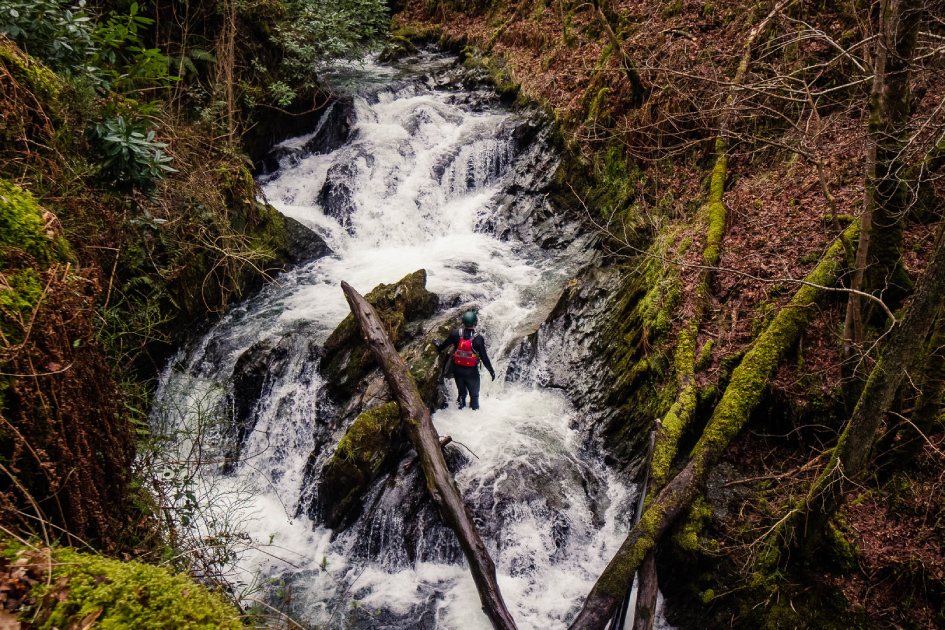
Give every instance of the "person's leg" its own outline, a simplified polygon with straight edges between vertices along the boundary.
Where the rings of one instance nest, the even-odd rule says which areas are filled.
[[[466,384],[468,388],[470,396],[470,405],[471,409],[475,410],[479,409],[480,376],[478,371],[469,377]]]
[[[454,378],[458,391],[458,407],[461,409],[465,407],[465,403],[467,392],[466,382],[464,376],[458,372],[454,372]]]

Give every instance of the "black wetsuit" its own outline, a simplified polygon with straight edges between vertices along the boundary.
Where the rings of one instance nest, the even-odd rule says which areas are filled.
[[[467,391],[470,399],[470,407],[475,410],[479,408],[480,379],[478,366],[463,366],[453,363],[453,373],[459,394],[458,400],[460,409],[465,406]],[[461,339],[472,339],[472,348],[493,379],[495,378],[495,373],[487,354],[484,339],[476,333],[475,328],[464,328],[461,332],[459,329],[453,330],[444,342],[433,342],[439,351],[451,346],[457,347]]]

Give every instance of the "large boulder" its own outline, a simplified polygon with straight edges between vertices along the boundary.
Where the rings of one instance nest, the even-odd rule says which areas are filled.
[[[314,510],[328,527],[335,528],[349,524],[360,514],[361,495],[377,477],[398,462],[406,444],[406,438],[397,402],[390,402],[360,414],[340,442],[330,460],[323,468],[319,491],[316,495]]]
[[[327,171],[325,180],[316,200],[326,216],[332,217],[343,227],[352,232],[351,217],[357,208],[354,198],[357,175],[357,166],[351,162],[332,165]]]
[[[398,350],[402,349],[407,342],[420,336],[422,330],[417,326],[410,326],[412,322],[430,317],[436,309],[440,301],[435,294],[426,290],[426,271],[421,269],[405,277],[395,284],[380,284],[364,297],[373,306]],[[363,340],[358,326],[353,316],[349,314],[330,335],[323,347],[322,372],[326,377],[329,390],[335,400],[350,397],[361,382],[377,365]]]
[[[278,176],[280,169],[293,166],[306,156],[314,154],[327,154],[344,145],[349,139],[356,116],[352,98],[343,96],[333,101],[327,108],[320,112],[311,112],[302,119],[276,116],[261,121],[262,129],[258,125],[250,135],[250,153],[262,175],[268,174]],[[291,137],[293,132],[305,128],[313,128],[312,132],[304,135]],[[272,147],[260,161],[259,156],[264,142],[267,147]],[[273,140],[283,140],[273,147]]]
[[[286,235],[286,257],[291,264],[302,264],[316,260],[332,253],[332,251],[323,238],[302,223],[288,216],[284,216]]]
[[[402,426],[399,411],[384,377],[363,341],[357,324],[350,315],[335,330],[323,347],[322,370],[328,382],[324,391],[331,392],[334,403],[329,412],[335,422],[350,423],[349,427],[333,453],[322,454],[321,449],[313,450],[306,467],[306,489],[301,504],[311,518],[337,530],[343,529],[356,520],[362,509],[364,498],[376,480],[392,471],[411,445]],[[452,312],[433,322],[416,321],[430,316],[438,303],[437,297],[425,289],[425,271],[420,270],[391,285],[379,285],[365,297],[374,307],[412,374],[422,398],[432,408],[441,404],[443,396],[440,386],[449,355],[437,351],[432,342],[446,337],[459,314]]]

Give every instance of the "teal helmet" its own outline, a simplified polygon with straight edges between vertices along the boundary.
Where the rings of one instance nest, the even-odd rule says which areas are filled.
[[[462,317],[462,321],[465,327],[470,328],[475,327],[478,322],[478,317],[475,311],[469,310],[464,313]]]

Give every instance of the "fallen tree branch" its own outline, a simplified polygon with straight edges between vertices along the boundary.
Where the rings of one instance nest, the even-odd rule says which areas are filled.
[[[483,610],[497,630],[515,630],[516,626],[503,600],[496,579],[495,566],[464,503],[443,456],[439,439],[433,426],[429,409],[422,399],[411,374],[390,339],[372,306],[346,282],[342,282],[341,287],[368,346],[383,370],[399,405],[408,436],[418,454],[428,490],[444,521],[456,534],[468,563],[479,594]]]

